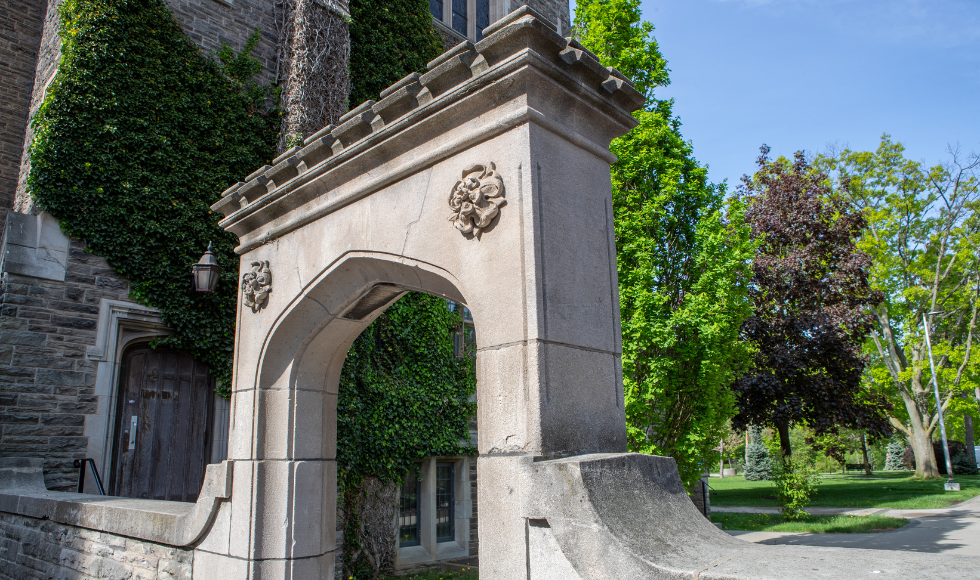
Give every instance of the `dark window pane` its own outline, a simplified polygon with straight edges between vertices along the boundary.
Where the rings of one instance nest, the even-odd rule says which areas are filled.
[[[431,15],[442,22],[443,16],[443,0],[429,0],[430,9]]]
[[[448,463],[437,463],[436,500],[436,533],[438,542],[454,541],[454,528],[454,464]]]
[[[453,10],[452,19],[452,28],[456,31],[465,36],[467,35],[467,0],[452,0],[452,6]]]
[[[419,525],[419,506],[420,484],[419,480],[414,474],[409,474],[402,485],[399,510],[399,546],[412,546],[420,544]]]
[[[476,36],[477,40],[481,40],[483,37],[483,29],[489,26],[489,0],[476,0]]]

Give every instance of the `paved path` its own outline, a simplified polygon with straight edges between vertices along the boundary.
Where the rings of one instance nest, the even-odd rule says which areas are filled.
[[[902,517],[910,519],[910,524],[892,532],[874,533],[798,533],[725,530],[733,536],[756,543],[840,547],[944,553],[972,556],[980,556],[980,496],[949,508],[907,510],[871,508],[858,509],[848,508],[808,508],[809,512],[815,515],[867,515],[876,514],[891,517]],[[780,508],[758,507],[712,506],[712,510],[718,512],[759,513],[778,513]]]

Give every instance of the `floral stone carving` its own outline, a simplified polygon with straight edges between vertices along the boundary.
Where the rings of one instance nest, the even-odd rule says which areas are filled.
[[[251,308],[253,312],[257,312],[267,301],[268,295],[271,291],[272,276],[268,261],[257,261],[251,263],[252,269],[244,274],[242,278],[242,284],[245,306]]]
[[[449,204],[454,213],[450,219],[462,234],[481,233],[497,215],[501,206],[505,205],[503,181],[497,173],[493,162],[486,165],[477,164],[463,171],[461,180],[456,183],[449,198]]]

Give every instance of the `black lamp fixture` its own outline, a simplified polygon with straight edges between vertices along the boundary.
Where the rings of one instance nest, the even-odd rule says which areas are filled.
[[[194,289],[199,292],[214,293],[222,270],[212,252],[212,245],[209,241],[208,249],[196,265],[192,265]]]

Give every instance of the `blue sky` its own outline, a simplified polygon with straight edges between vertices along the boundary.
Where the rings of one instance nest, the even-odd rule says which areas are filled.
[[[659,98],[674,98],[685,138],[693,141],[696,158],[710,166],[711,181],[726,179],[733,188],[743,173],[752,172],[760,144],[770,144],[774,154],[789,154],[800,149],[820,153],[833,143],[859,150],[875,149],[883,131],[907,146],[907,156],[931,165],[945,158],[946,145],[959,145],[963,151],[980,151],[980,0],[642,0],[643,16],[657,27],[655,35],[670,66],[672,85],[658,92]]]

